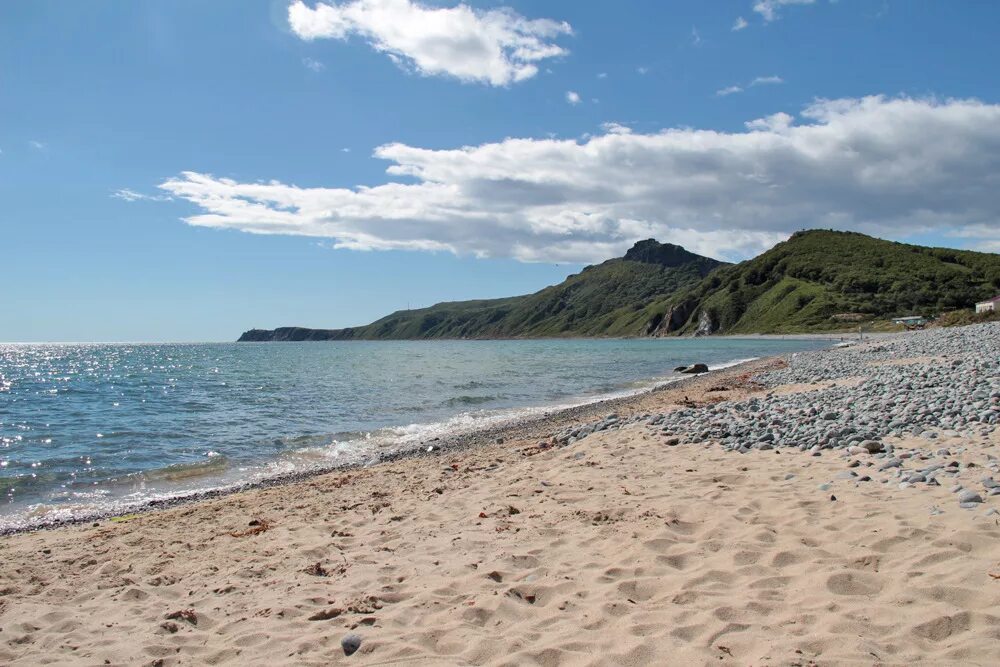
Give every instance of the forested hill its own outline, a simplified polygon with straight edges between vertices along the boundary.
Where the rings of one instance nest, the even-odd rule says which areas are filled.
[[[646,334],[663,335],[693,333],[772,333],[844,329],[855,323],[913,314],[932,316],[944,311],[969,307],[1000,292],[1000,255],[942,248],[931,248],[882,240],[858,233],[814,230],[798,233],[752,260],[720,268],[694,287],[651,302],[645,310],[651,324]]]
[[[652,301],[694,286],[724,263],[692,253],[677,245],[659,243],[651,239],[636,243],[624,256],[588,267],[559,284],[529,295],[499,299],[440,303],[426,308],[396,312],[366,326],[341,329],[316,329],[288,327],[271,330],[254,329],[243,333],[239,341],[286,341],[376,339],[481,338],[584,336],[623,336],[641,334],[648,325],[643,310]]]

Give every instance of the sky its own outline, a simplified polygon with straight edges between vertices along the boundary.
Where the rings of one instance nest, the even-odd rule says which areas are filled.
[[[0,3],[0,341],[229,341],[251,327],[362,325],[394,310],[446,301],[530,293],[651,237],[729,262],[747,259],[806,227],[848,229],[920,244],[1000,251],[1000,56],[1000,3],[891,0],[547,1],[279,0],[57,1]]]

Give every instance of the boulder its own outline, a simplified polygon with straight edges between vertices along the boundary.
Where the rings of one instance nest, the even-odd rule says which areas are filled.
[[[680,370],[681,373],[690,374],[694,374],[705,373],[709,371],[709,369],[707,365],[703,363],[697,363]]]

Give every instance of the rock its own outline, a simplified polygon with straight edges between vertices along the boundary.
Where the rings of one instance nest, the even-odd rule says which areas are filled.
[[[982,503],[983,501],[982,497],[976,492],[972,490],[966,490],[958,495],[958,500],[960,504],[971,503]]]
[[[697,363],[684,368],[679,372],[686,374],[695,374],[706,373],[710,370],[707,365],[703,363]]]
[[[355,653],[360,647],[362,643],[362,637],[356,634],[349,634],[341,639],[341,646],[345,655],[349,656]]]
[[[883,451],[883,444],[874,440],[865,440],[861,442],[860,447],[864,448],[867,452],[872,453],[877,453]]]

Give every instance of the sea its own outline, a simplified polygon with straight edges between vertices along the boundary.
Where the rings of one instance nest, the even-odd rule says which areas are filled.
[[[434,439],[563,408],[642,391],[680,378],[674,367],[701,362],[717,368],[764,356],[810,350],[832,344],[822,340],[742,338],[690,338],[686,339],[324,342],[196,344],[0,344],[0,531],[129,510],[155,501],[247,485],[297,472],[370,463],[382,452],[433,447]]]

